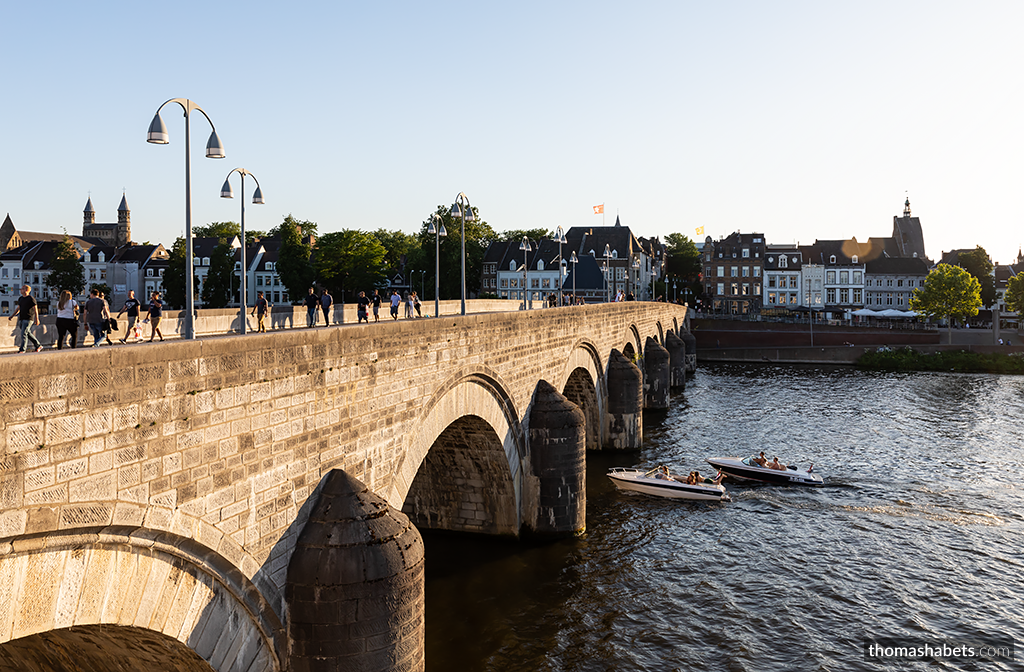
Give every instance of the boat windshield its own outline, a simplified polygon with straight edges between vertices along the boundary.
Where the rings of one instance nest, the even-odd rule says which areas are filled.
[[[757,464],[753,462],[754,458],[754,456],[750,456],[746,458],[745,458],[741,461],[744,465],[751,466],[758,466]]]

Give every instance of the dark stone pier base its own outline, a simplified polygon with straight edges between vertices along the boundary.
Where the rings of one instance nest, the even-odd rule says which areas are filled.
[[[539,534],[579,534],[586,530],[586,515],[586,421],[582,410],[563,396],[547,381],[540,379],[533,399],[529,425],[529,440],[533,473],[539,480],[539,498],[535,531]]]
[[[644,366],[645,370],[645,386],[644,402],[645,408],[663,410],[669,408],[670,359],[669,352],[652,337],[647,337],[645,344]]]
[[[327,474],[319,498],[301,533],[287,570],[286,600],[288,605],[288,628],[291,641],[290,672],[341,672],[346,669],[367,672],[423,671],[424,667],[424,550],[421,536],[405,515],[390,508],[387,503],[356,479],[337,469]]]
[[[620,351],[613,349],[609,357],[607,376],[608,398],[607,410],[608,418],[608,434],[605,447],[616,449],[636,450],[640,448],[642,443],[642,412],[644,400],[643,389],[643,377],[640,369],[626,358]]]
[[[671,389],[676,389],[680,390],[685,389],[686,377],[686,350],[684,341],[677,335],[673,332],[669,331],[666,337],[666,348],[669,354],[670,384]]]

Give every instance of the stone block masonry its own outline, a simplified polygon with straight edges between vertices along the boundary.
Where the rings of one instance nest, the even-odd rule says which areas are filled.
[[[526,419],[538,381],[545,380],[563,394],[570,378],[576,399],[585,399],[586,434],[602,436],[605,418],[595,411],[607,396],[605,373],[610,351],[627,346],[642,352],[642,337],[659,335],[684,323],[685,308],[669,304],[630,303],[447,317],[332,328],[284,330],[266,334],[170,342],[143,346],[69,350],[0,358],[0,555],[17,555],[20,539],[114,526],[167,534],[200,546],[231,565],[285,623],[284,591],[290,558],[310,511],[309,499],[332,469],[342,469],[400,511],[420,477],[420,468],[439,436],[463,417],[470,427],[467,456],[484,441],[491,452],[475,473],[500,475],[505,486],[466,483],[480,495],[461,494],[451,516],[467,528],[516,532],[525,519],[522,509],[530,473]],[[14,634],[0,630],[0,645]]]

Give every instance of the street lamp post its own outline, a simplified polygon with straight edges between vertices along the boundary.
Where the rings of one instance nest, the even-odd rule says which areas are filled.
[[[675,302],[677,298],[677,285],[676,280],[677,279],[673,278],[673,302]]]
[[[634,257],[630,265],[633,269],[632,273],[628,273],[627,281],[628,285],[627,290],[627,294],[631,292],[631,288],[633,281],[631,276],[635,274],[636,276],[636,282],[639,294],[639,283],[640,279],[639,272],[641,265],[640,258]]]
[[[605,262],[604,267],[604,271],[606,282],[606,297],[608,298],[608,302],[611,302],[611,295],[609,292],[610,288],[607,282],[607,275],[611,272],[610,257],[611,253],[609,244],[606,244],[604,252]]]
[[[191,111],[198,110],[207,118],[212,130],[206,149],[206,158],[225,158],[224,150],[213,123],[205,111],[192,101],[185,98],[175,98],[167,101],[159,107],[150,125],[147,136],[147,142],[154,144],[169,144],[169,138],[166,127],[160,116],[160,110],[169,103],[177,103],[183,108],[185,121],[185,190],[186,230],[185,235],[186,251],[186,319],[184,327],[184,338],[195,339],[194,320],[195,316],[194,301],[194,266],[191,215],[190,180],[190,125],[189,121]]]
[[[457,196],[451,210],[452,216],[461,218],[461,234],[460,239],[461,249],[461,315],[466,315],[466,257],[465,224],[467,220],[471,222],[475,219],[469,199],[462,191]]]
[[[573,300],[574,304],[578,303],[578,299],[576,295],[576,271],[578,260],[575,251],[572,251],[570,261],[573,265]]]
[[[435,314],[434,312],[435,319],[439,314],[439,237],[447,237],[447,232],[444,226],[442,218],[434,212],[431,217],[428,227],[428,234],[435,234]],[[435,221],[437,225],[435,228]]]
[[[523,281],[523,310],[527,310],[527,282],[528,278],[527,273],[527,253],[533,250],[527,237],[523,236],[519,249],[524,252]]]
[[[563,296],[563,281],[562,270],[563,266],[562,245],[567,242],[562,227],[558,226],[556,230],[556,239],[559,244],[558,266],[559,268],[558,299],[558,305],[563,306],[562,294]]]
[[[240,332],[243,336],[246,332],[247,291],[246,284],[247,269],[246,262],[245,215],[245,188],[244,184],[246,175],[251,176],[256,183],[256,188],[253,194],[253,204],[261,204],[265,203],[258,180],[252,173],[243,168],[237,168],[229,172],[222,187],[221,198],[233,198],[233,192],[230,182],[231,175],[236,172],[241,176],[241,216],[240,231],[241,243],[240,258],[241,262],[240,285]]]

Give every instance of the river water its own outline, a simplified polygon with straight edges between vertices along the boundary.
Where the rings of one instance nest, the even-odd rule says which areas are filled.
[[[427,670],[515,670],[740,670],[1017,669],[1013,664],[941,661],[892,664],[864,660],[864,639],[870,637],[946,638],[1004,635],[1017,641],[1017,666],[1024,654],[1024,377],[921,373],[874,373],[847,368],[716,365],[702,368],[665,415],[645,418],[644,448],[633,453],[588,453],[587,532],[582,538],[537,544],[427,535]],[[609,467],[668,465],[675,471],[713,471],[702,459],[715,455],[744,455],[761,450],[791,465],[813,463],[826,482],[823,488],[729,485],[732,503],[683,503],[617,492],[604,475]]]

